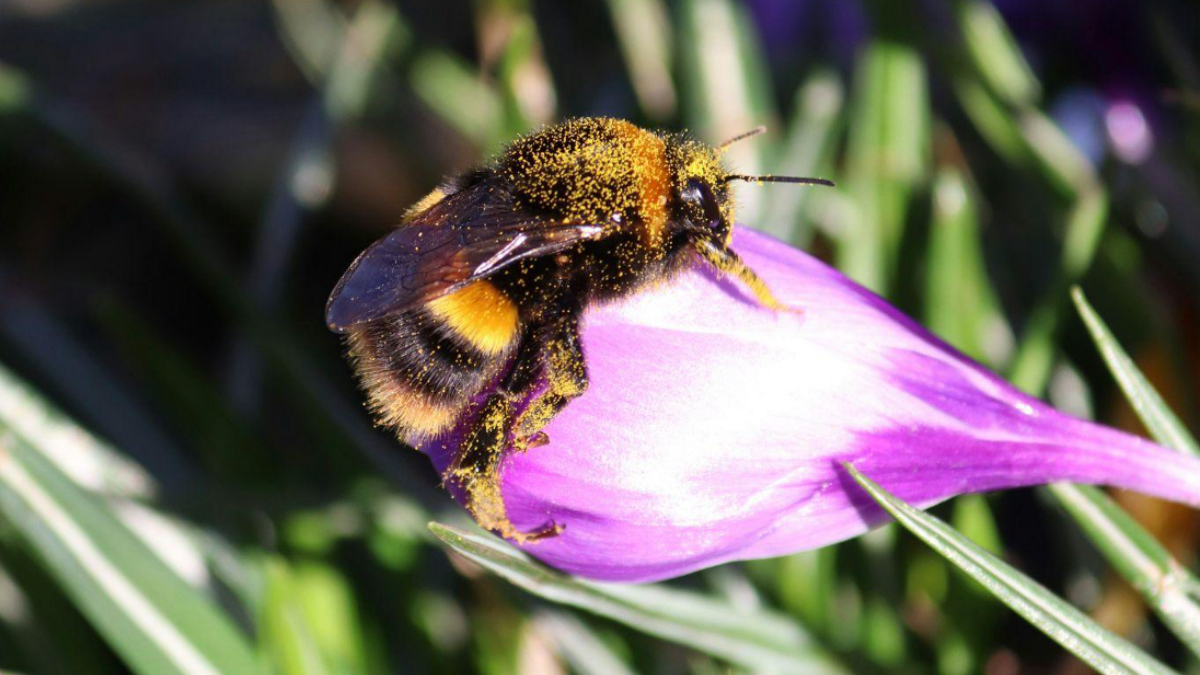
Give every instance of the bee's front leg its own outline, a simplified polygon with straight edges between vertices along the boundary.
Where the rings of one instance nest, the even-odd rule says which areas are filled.
[[[803,314],[803,309],[791,307],[777,299],[767,284],[730,249],[720,247],[708,242],[700,244],[699,251],[703,259],[719,272],[734,276],[744,284],[753,294],[759,304],[771,310],[799,314]]]

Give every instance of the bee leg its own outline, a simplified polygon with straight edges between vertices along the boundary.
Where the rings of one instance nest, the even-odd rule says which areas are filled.
[[[548,381],[548,388],[529,404],[517,422],[515,433],[518,448],[522,450],[545,445],[551,441],[542,430],[570,401],[585,393],[588,385],[588,376],[580,339],[577,318],[572,317],[555,323],[545,334],[542,345],[545,371]]]
[[[776,298],[766,283],[730,249],[717,246],[708,242],[699,245],[699,251],[704,260],[720,272],[734,276],[739,280],[752,292],[759,304],[769,309],[799,314],[803,313],[802,309],[788,306]]]
[[[550,440],[548,435],[543,431],[539,430],[518,439],[518,449],[523,451],[533,448],[541,447],[549,444]]]
[[[511,430],[514,426],[515,404],[520,398],[518,391],[529,387],[537,370],[538,345],[529,340],[530,345],[519,348],[517,360],[510,374],[495,393],[491,394],[480,409],[475,421],[466,435],[458,457],[447,472],[446,479],[456,481],[466,491],[466,506],[480,525],[518,543],[531,542],[557,535],[563,528],[554,522],[534,532],[521,532],[514,527],[508,517],[501,490],[501,467]]]

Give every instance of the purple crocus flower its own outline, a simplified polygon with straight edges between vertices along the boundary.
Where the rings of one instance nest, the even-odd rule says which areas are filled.
[[[509,456],[503,467],[502,490],[509,517],[519,530],[534,531],[553,521],[567,526],[559,536],[523,546],[528,553],[566,572],[607,580],[646,581],[668,578],[727,561],[780,555],[833,543],[858,535],[886,517],[842,468],[847,461],[897,496],[924,507],[958,494],[1061,481],[1114,485],[1193,505],[1200,504],[1200,462],[1134,437],[1065,415],[1024,394],[945,344],[876,296],[816,259],[756,232],[739,229],[732,245],[786,303],[804,309],[799,315],[763,310],[738,284],[697,268],[668,285],[586,313],[583,340],[592,385],[545,428],[551,443]],[[432,442],[425,449],[443,472],[452,458],[454,441]]]

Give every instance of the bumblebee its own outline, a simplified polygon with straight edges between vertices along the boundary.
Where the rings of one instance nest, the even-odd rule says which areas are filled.
[[[563,525],[551,522],[534,532],[519,532],[508,519],[500,492],[500,466],[505,453],[549,443],[541,429],[588,386],[587,366],[580,339],[580,317],[586,307],[626,296],[671,278],[698,260],[742,281],[765,308],[784,309],[763,282],[729,247],[734,208],[728,184],[738,180],[831,184],[820,179],[730,174],[719,161],[726,145],[711,147],[681,135],[655,133],[618,119],[579,118],[546,128],[513,142],[493,163],[450,179],[409,209],[400,227],[361,253],[334,288],[325,311],[329,329],[344,334],[358,378],[380,423],[396,430],[401,440],[413,446],[448,438],[464,423],[467,427],[444,479],[463,490],[467,507],[479,524],[519,543],[557,534]]]

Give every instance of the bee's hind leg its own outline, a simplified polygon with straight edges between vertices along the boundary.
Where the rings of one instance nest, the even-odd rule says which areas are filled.
[[[458,458],[447,471],[446,479],[460,485],[466,491],[466,506],[476,521],[483,527],[520,543],[535,541],[557,535],[564,528],[552,521],[543,528],[530,532],[518,531],[509,519],[501,490],[501,465],[515,421],[516,404],[532,385],[540,368],[540,345],[532,336],[523,340],[511,372],[495,393],[488,397],[465,436]],[[516,446],[523,450],[527,439],[519,438]]]
[[[529,404],[518,420],[515,431],[518,449],[522,450],[547,444],[551,439],[541,430],[572,400],[583,394],[588,386],[588,375],[582,350],[577,319],[573,317],[560,320],[545,331],[542,346],[545,371],[548,382],[547,389]]]

